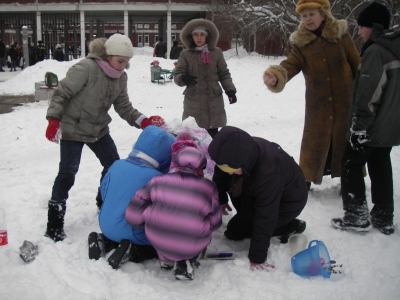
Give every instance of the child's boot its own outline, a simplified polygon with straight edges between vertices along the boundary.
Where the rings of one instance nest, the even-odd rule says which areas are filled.
[[[174,275],[177,280],[193,280],[194,278],[194,269],[191,260],[184,260],[176,262],[175,262],[173,270],[174,271]]]
[[[332,225],[337,228],[345,230],[351,230],[363,232],[368,231],[372,228],[371,223],[369,219],[369,215],[367,203],[364,198],[359,205],[354,201],[344,206],[345,214],[343,218],[335,218],[331,220]]]
[[[55,242],[62,241],[66,236],[63,226],[64,226],[64,218],[66,210],[66,204],[65,200],[63,201],[57,201],[50,199],[48,205],[48,219],[47,228],[45,236],[50,238]]]
[[[371,217],[371,221],[372,225],[386,235],[390,235],[394,233],[393,216],[393,208],[392,206],[384,208],[385,207],[378,207],[376,204],[370,213]]]

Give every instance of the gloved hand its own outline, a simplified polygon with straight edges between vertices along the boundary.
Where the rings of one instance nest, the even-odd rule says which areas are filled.
[[[222,209],[222,214],[227,215],[230,213],[227,211],[232,211],[232,209],[228,203],[226,203],[221,205],[220,204],[221,211]]]
[[[197,83],[197,77],[192,76],[188,75],[182,75],[180,81],[188,87],[195,86]]]
[[[230,104],[233,104],[237,102],[237,98],[235,94],[236,93],[232,91],[229,91],[225,93],[229,96],[228,97]]]
[[[259,264],[257,263],[252,263],[251,261],[250,266],[250,270],[253,271],[256,269],[257,270],[264,270],[268,272],[269,272],[269,269],[274,269],[275,267],[274,265],[266,263],[267,262]]]
[[[47,127],[45,135],[48,140],[52,142],[54,142],[58,144],[61,137],[60,122],[60,120],[56,119],[48,119],[48,127]]]
[[[350,144],[353,149],[353,150],[357,151],[361,153],[364,153],[364,147],[361,145],[369,141],[368,136],[366,132],[366,130],[356,130],[350,129]]]
[[[151,116],[151,117],[143,119],[140,125],[142,129],[144,129],[148,126],[150,125],[154,125],[159,127],[166,123],[165,122],[163,118],[159,116]]]

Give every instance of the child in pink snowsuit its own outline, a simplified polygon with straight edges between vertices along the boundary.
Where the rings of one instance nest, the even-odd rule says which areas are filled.
[[[206,159],[189,133],[183,132],[177,136],[177,142],[172,145],[172,157],[170,170],[168,174],[156,176],[147,184],[137,191],[127,208],[125,216],[129,224],[135,227],[145,227],[146,236],[157,252],[161,262],[174,262],[174,274],[177,279],[190,280],[194,279],[193,267],[200,252],[210,244],[213,232],[221,226],[221,211],[219,207],[218,194],[215,184],[210,180],[203,177],[203,170],[206,165]],[[162,267],[167,265],[161,263]]]

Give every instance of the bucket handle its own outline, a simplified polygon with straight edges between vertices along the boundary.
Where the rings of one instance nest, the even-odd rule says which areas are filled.
[[[313,247],[312,246],[312,243],[316,242],[314,243],[317,245],[319,241],[317,240],[313,240],[309,242],[308,247],[309,248]]]

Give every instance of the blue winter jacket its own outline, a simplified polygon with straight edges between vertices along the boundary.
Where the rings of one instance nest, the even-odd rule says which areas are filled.
[[[117,160],[109,169],[102,181],[100,189],[103,201],[104,201],[99,215],[99,222],[101,230],[106,237],[116,242],[120,242],[123,239],[129,239],[133,244],[144,245],[150,245],[145,235],[144,228],[135,228],[128,224],[125,218],[125,211],[127,206],[137,190],[149,182],[155,176],[168,172],[171,156],[171,147],[175,140],[174,136],[155,126],[148,126],[139,137],[127,159]]]

